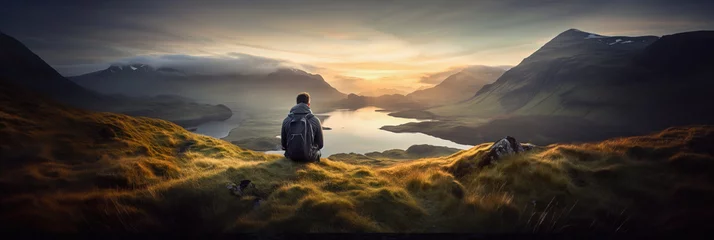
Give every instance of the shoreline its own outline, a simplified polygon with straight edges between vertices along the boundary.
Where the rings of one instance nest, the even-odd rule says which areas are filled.
[[[497,119],[485,122],[461,119],[415,122],[405,124],[381,127],[380,129],[396,133],[420,133],[466,145],[475,145],[500,139],[506,136],[511,136],[522,142],[532,143],[538,145],[547,145],[557,143],[583,143],[601,141],[615,137],[622,137],[642,135],[648,133],[646,132],[632,130],[626,127],[605,125],[599,124],[582,118],[558,116],[518,116],[502,119]]]
[[[232,143],[240,147],[256,151],[280,151],[280,138],[275,137],[280,135],[280,126],[285,116],[284,111],[272,111],[270,112],[257,112],[245,114],[244,119],[240,125],[230,130],[229,135],[221,139]],[[437,146],[451,146],[450,144],[444,143],[438,143],[442,141],[451,142],[451,144],[472,146],[470,144],[466,144],[434,134],[423,133],[426,138],[434,140],[414,141],[407,141],[403,143],[407,144],[412,143],[411,145],[422,144],[429,144]],[[327,124],[331,126],[323,126],[323,131],[337,131],[341,133],[325,133],[328,134],[343,134],[337,136],[345,136],[345,130],[335,129],[334,124]],[[334,111],[338,111],[341,109],[337,109],[332,112],[323,112],[315,115],[324,123],[330,118]],[[386,122],[380,124],[376,128],[370,127],[370,131],[374,130],[383,131],[385,127],[389,127]],[[334,153],[346,152],[341,145],[334,147]],[[409,118],[410,123],[416,123],[424,121],[423,119]],[[387,119],[391,119],[398,118],[377,109],[376,112],[380,112],[388,116]],[[383,149],[379,146],[374,146],[374,150],[366,151],[369,152]],[[402,148],[406,148],[409,146],[395,146],[395,149]],[[402,145],[395,142],[389,145]],[[397,134],[401,132],[388,131]]]

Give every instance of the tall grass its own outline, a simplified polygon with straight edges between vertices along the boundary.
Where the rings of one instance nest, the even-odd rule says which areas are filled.
[[[319,232],[548,232],[581,231],[612,232],[642,231],[656,227],[685,228],[698,225],[686,217],[694,215],[712,218],[707,204],[686,204],[714,192],[709,170],[714,169],[710,144],[714,138],[714,127],[673,128],[651,136],[617,139],[592,144],[544,146],[527,153],[504,157],[491,166],[478,167],[478,161],[491,144],[486,143],[447,156],[406,160],[359,158],[349,155],[310,164],[295,163],[277,155],[269,155],[241,149],[227,142],[190,133],[169,122],[107,113],[94,113],[58,108],[47,108],[63,118],[42,122],[37,116],[10,114],[13,110],[2,110],[2,137],[13,142],[2,142],[3,173],[0,177],[0,190],[7,194],[1,201],[3,208],[0,217],[11,225],[2,225],[3,229],[36,229],[52,231],[170,231],[193,232],[221,231],[238,232],[272,231]],[[239,197],[229,194],[225,184],[250,179],[257,187],[253,194]],[[259,207],[253,206],[256,196],[263,199]]]

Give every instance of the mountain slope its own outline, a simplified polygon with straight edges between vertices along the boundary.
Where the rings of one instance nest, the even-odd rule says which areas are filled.
[[[418,90],[407,95],[406,96],[418,101],[430,103],[432,105],[439,105],[450,104],[469,99],[473,94],[484,86],[493,82],[501,76],[506,70],[500,67],[478,66],[472,66],[451,75],[435,86],[427,89]]]
[[[99,222],[130,221],[129,225],[144,223],[141,212],[134,208],[124,208],[122,204],[109,201],[118,197],[131,195],[134,190],[158,189],[163,184],[191,179],[210,172],[207,165],[217,163],[192,159],[214,157],[232,157],[248,161],[271,158],[245,151],[227,142],[191,133],[168,121],[142,117],[130,117],[122,114],[89,112],[56,104],[45,96],[24,90],[15,85],[0,81],[0,157],[0,166],[3,170],[0,176],[0,188],[3,192],[2,205],[16,207],[15,209],[5,208],[0,215],[3,221],[14,219],[12,224],[0,227],[5,231],[18,228],[62,231],[91,230],[108,230],[114,228]],[[32,209],[35,201],[45,202],[37,209]],[[110,206],[118,207],[114,211],[101,213]]]
[[[185,233],[266,231],[273,232],[553,232],[641,232],[702,229],[714,223],[714,211],[710,203],[714,194],[714,185],[709,173],[714,169],[714,128],[705,126],[673,128],[649,136],[615,139],[599,143],[580,145],[551,145],[520,155],[503,158],[494,165],[480,169],[475,167],[490,145],[484,144],[444,157],[402,161],[390,161],[385,165],[354,164],[326,159],[316,164],[293,163],[279,156],[245,151],[224,141],[193,134],[167,121],[107,113],[96,113],[64,107],[0,82],[0,162],[1,218],[3,231],[60,232],[96,231],[103,232],[131,232],[164,231]],[[232,196],[225,188],[225,183],[251,179],[256,186],[243,197]],[[258,207],[253,203],[256,196],[263,198]]]
[[[0,79],[36,91],[49,95],[58,100],[72,105],[86,107],[97,107],[92,103],[107,101],[97,93],[89,91],[66,79],[26,47],[22,43],[11,37],[0,32]]]
[[[714,101],[711,91],[714,82],[710,81],[714,75],[713,60],[714,52],[709,45],[714,32],[707,31],[676,34],[662,37],[607,37],[572,29],[560,34],[515,67],[509,70],[494,83],[478,91],[474,97],[463,103],[429,110],[434,114],[445,116],[465,116],[488,118],[500,116],[532,116],[539,115],[576,117],[611,125],[631,125],[642,130],[650,130],[673,125],[714,122],[713,105],[702,103]]]

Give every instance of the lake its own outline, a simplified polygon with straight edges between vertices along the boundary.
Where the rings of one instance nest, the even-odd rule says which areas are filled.
[[[395,133],[379,129],[384,125],[398,125],[411,122],[418,122],[423,120],[392,117],[386,112],[382,112],[376,107],[367,107],[355,110],[338,110],[319,115],[330,115],[322,124],[326,127],[332,130],[323,130],[325,145],[322,151],[322,156],[326,157],[336,153],[364,153],[394,149],[406,149],[412,145],[419,144],[427,144],[437,146],[443,146],[461,149],[467,149],[473,146],[461,144],[420,133]],[[238,127],[243,119],[240,113],[235,112],[232,117],[224,121],[213,121],[199,125],[196,129],[196,133],[218,138],[226,138],[232,129]],[[270,151],[266,153],[273,153],[282,154],[284,151]],[[278,133],[280,126],[276,126]]]
[[[409,146],[417,144],[425,144],[463,149],[471,148],[473,146],[459,144],[446,140],[420,133],[395,133],[379,129],[383,126],[388,125],[398,125],[411,122],[418,122],[421,120],[392,117],[388,115],[388,112],[379,112],[380,108],[372,107],[367,107],[356,110],[338,110],[324,114],[330,116],[322,123],[324,127],[328,127],[332,130],[323,130],[325,145],[322,151],[323,158],[336,153],[365,153],[377,151],[383,151],[391,149],[407,149]],[[270,151],[267,153],[277,153],[282,154],[284,151]]]
[[[240,112],[233,111],[233,115],[229,119],[222,121],[211,121],[197,126],[194,132],[200,134],[209,136],[217,138],[222,138],[227,137],[231,130],[239,126],[242,120],[244,120]]]

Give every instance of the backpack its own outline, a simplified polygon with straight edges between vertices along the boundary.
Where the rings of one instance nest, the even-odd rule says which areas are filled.
[[[309,121],[314,116],[309,113],[307,114],[291,114],[291,119],[287,127],[287,146],[285,152],[285,156],[295,161],[312,161],[313,155],[312,147],[313,149],[314,135],[313,128]]]

